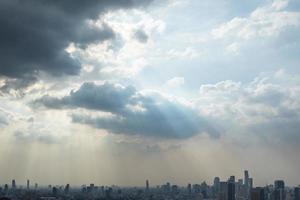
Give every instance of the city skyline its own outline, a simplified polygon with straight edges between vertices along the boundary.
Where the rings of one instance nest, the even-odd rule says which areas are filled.
[[[241,182],[244,184],[249,185],[252,187],[251,188],[268,186],[269,185],[273,185],[275,188],[277,182],[283,181],[283,187],[295,187],[300,186],[300,184],[296,185],[291,185],[285,184],[285,180],[283,179],[274,179],[269,183],[267,183],[264,185],[255,184],[253,177],[249,175],[249,170],[244,170],[243,172],[243,176],[241,176],[231,175],[226,178],[221,178],[218,176],[213,177],[212,176],[210,180],[200,180],[196,182],[188,182],[184,185],[178,185],[176,182],[172,183],[181,187],[185,187],[190,184],[192,185],[196,184],[205,183],[211,186],[218,184],[223,181],[228,182],[237,182],[237,183]],[[38,182],[33,182],[29,179],[25,179],[27,180],[22,184],[22,182],[18,184],[16,179],[11,179],[11,185],[10,185],[12,188],[16,188],[17,186],[25,189],[34,188],[38,186],[43,187],[47,187],[50,185],[56,185],[58,186],[62,184],[62,183],[50,183],[42,185],[39,185]],[[116,183],[110,185],[113,186],[128,187],[145,187],[145,190],[148,190],[150,188],[154,188],[162,184],[157,183],[153,184],[150,179],[145,179],[144,183],[142,183],[139,185],[119,185]],[[91,184],[101,185],[110,186],[109,185],[105,185],[105,183],[93,182],[89,182],[84,184],[78,185],[73,185],[73,187],[80,187],[84,185]],[[8,183],[1,183],[0,181],[0,187],[2,184],[2,186],[6,184],[9,185]],[[165,180],[164,183],[170,183],[170,181]],[[69,185],[69,183],[63,183],[65,185]]]
[[[152,184],[159,184],[167,181],[181,185],[202,180],[212,181],[212,177],[218,175],[222,181],[234,174],[238,177],[242,170],[248,169],[255,178],[254,185],[264,185],[277,180],[285,180],[285,185],[298,185],[300,181],[299,173],[300,163],[300,0],[294,0],[127,0],[0,0],[0,184],[8,183],[13,179],[26,185],[27,178],[42,185],[60,183],[74,185],[85,183],[131,186],[142,184],[147,180]]]
[[[274,184],[270,184],[263,186],[254,186],[253,183],[254,178],[250,176],[248,170],[244,170],[244,177],[236,179],[236,175],[232,175],[225,180],[221,180],[219,177],[215,177],[212,184],[208,184],[204,181],[200,183],[189,183],[184,186],[180,186],[176,184],[168,182],[164,184],[151,186],[148,179],[145,180],[145,185],[137,187],[124,187],[116,185],[106,186],[108,185],[99,185],[92,183],[79,186],[73,186],[69,184],[61,185],[53,185],[41,186],[36,183],[31,188],[30,184],[30,180],[27,180],[26,187],[17,184],[15,180],[12,180],[11,185],[5,184],[2,188],[0,185],[0,199],[10,200],[19,199],[87,199],[139,199],[169,199],[202,200],[206,199],[225,200],[300,200],[300,185],[296,186],[288,187],[283,180],[275,180]]]

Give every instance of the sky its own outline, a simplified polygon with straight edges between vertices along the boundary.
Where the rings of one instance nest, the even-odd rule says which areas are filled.
[[[88,1],[70,0],[55,1],[37,0],[1,0],[0,5],[0,179],[0,184],[9,183],[13,179],[23,185],[27,179],[42,184],[64,184],[79,185],[86,184],[134,186],[144,185],[147,178],[152,186],[168,182],[184,185],[191,183],[212,182],[215,175],[225,180],[231,175],[243,178],[243,170],[248,169],[256,185],[272,184],[275,179],[284,179],[287,185],[299,185],[300,153],[300,0],[253,0],[249,1],[229,0],[92,0]]]

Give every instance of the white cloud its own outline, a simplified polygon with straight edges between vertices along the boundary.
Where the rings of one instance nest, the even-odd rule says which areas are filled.
[[[226,81],[222,81],[215,84],[205,84],[201,85],[200,90],[200,94],[206,96],[204,95],[216,94],[231,93],[240,89],[241,85],[241,83],[238,83],[231,80],[224,80]]]
[[[288,5],[289,1],[290,0],[274,0],[274,2],[272,4],[272,8],[273,8],[278,11],[278,10],[282,10],[283,9]]]
[[[273,124],[275,128],[279,122],[286,130],[285,132],[277,133],[280,135],[284,134],[297,135],[297,133],[293,130],[298,122],[300,125],[300,79],[294,76],[283,73],[281,70],[271,75],[259,77],[252,82],[243,84],[232,81],[224,81],[213,84],[202,85],[200,88],[200,97],[197,103],[202,113],[205,113],[209,116],[213,116],[219,122],[226,121],[235,127],[242,127],[245,132],[252,131],[249,129],[256,129],[257,132],[264,132],[271,135],[279,131],[271,128]],[[288,82],[287,76],[292,80]]]
[[[289,1],[282,0],[278,0],[269,5],[255,9],[248,17],[236,17],[229,21],[222,24],[213,30],[212,33],[213,36],[218,39],[227,38],[242,39],[246,40],[258,37],[264,37],[277,36],[283,31],[287,28],[293,26],[300,26],[300,12],[287,11],[283,10],[287,5]]]
[[[235,55],[239,55],[240,51],[240,47],[239,43],[233,42],[235,43],[232,43],[226,47],[226,49],[228,53],[231,53]]]
[[[172,49],[167,52],[167,57],[170,59],[192,59],[200,56],[200,52],[191,47],[188,47],[183,50],[178,50]]]
[[[184,85],[185,81],[184,77],[175,77],[167,81],[165,85],[169,87],[179,87],[183,85]]]
[[[116,12],[109,12],[96,21],[90,21],[90,24],[97,27],[107,26],[113,29],[116,35],[114,40],[91,44],[85,49],[77,48],[72,42],[66,50],[70,54],[80,60],[83,66],[82,75],[82,79],[86,81],[88,79],[92,80],[101,77],[105,77],[106,79],[115,78],[131,78],[140,73],[144,67],[148,66],[150,54],[153,50],[155,42],[152,38],[163,33],[165,29],[165,22],[142,11],[137,10],[125,11],[121,10]],[[141,42],[137,40],[135,34],[138,30],[143,33],[147,38],[147,42]]]

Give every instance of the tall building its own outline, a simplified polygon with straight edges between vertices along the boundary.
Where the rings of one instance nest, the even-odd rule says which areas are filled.
[[[234,183],[235,181],[235,176],[230,176],[229,181]]]
[[[294,190],[294,200],[300,200],[300,188],[299,187],[295,187]]]
[[[236,184],[236,192],[240,194],[241,190],[243,186],[243,179],[238,179],[238,182]]]
[[[150,181],[146,180],[146,189],[148,192],[149,188],[149,182]]]
[[[235,200],[235,183],[233,182],[228,182],[228,194],[227,192],[228,196],[227,194],[227,200]]]
[[[170,192],[171,190],[171,186],[169,182],[165,183],[167,184],[161,186],[162,190],[165,192]]]
[[[204,199],[206,199],[208,196],[208,186],[205,181],[201,183],[201,192]]]
[[[177,185],[172,185],[171,187],[171,191],[173,194],[177,194],[179,192],[178,187]]]
[[[273,199],[276,200],[284,200],[285,198],[284,190],[282,189],[275,189],[273,192]]]
[[[243,185],[243,179],[238,179],[238,181],[239,185]]]
[[[4,187],[4,193],[7,193],[8,191],[8,184],[5,184]]]
[[[218,200],[227,200],[228,190],[228,183],[226,182],[221,181],[220,184],[218,195]]]
[[[250,191],[253,187],[253,178],[249,178],[249,189]]]
[[[66,193],[69,193],[70,189],[70,185],[68,184],[67,184],[64,189],[65,194]]]
[[[229,180],[228,181],[227,188],[228,186],[227,190],[228,188],[227,193],[227,200],[235,200],[235,176],[230,176]]]
[[[58,193],[58,188],[57,187],[53,187],[52,190],[52,194],[56,197]]]
[[[260,187],[256,187],[256,188],[251,189],[251,193],[250,197],[251,195],[251,200],[266,200],[265,195],[265,189]]]
[[[201,186],[198,184],[194,184],[193,187],[193,191],[196,193],[200,193],[201,191]]]
[[[27,190],[31,189],[30,188],[30,180],[27,180]]]
[[[285,184],[283,180],[275,180],[274,185],[274,192],[273,197],[274,195],[274,200],[284,200],[285,198]]]
[[[189,195],[190,194],[192,193],[192,187],[190,183],[187,185],[187,189]]]
[[[16,181],[14,180],[12,180],[12,189],[16,189]]]
[[[244,173],[244,184],[247,188],[249,185],[249,175],[248,170],[245,170]]]
[[[215,177],[213,183],[213,189],[214,195],[217,195],[219,191],[220,183],[220,178],[219,177]]]
[[[285,187],[284,181],[282,180],[275,180],[274,185],[275,189],[284,189]]]
[[[213,183],[214,181],[214,186],[217,186],[220,182],[220,178],[219,177],[215,177]]]
[[[244,195],[243,193],[244,198],[249,199],[250,199],[250,189],[252,188],[253,180],[254,179],[249,178],[249,175],[248,170],[245,170],[244,173]]]

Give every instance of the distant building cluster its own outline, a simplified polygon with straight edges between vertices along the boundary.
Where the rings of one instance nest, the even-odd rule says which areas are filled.
[[[149,180],[146,180],[145,187],[129,187],[107,186],[84,185],[80,187],[72,187],[68,184],[64,186],[54,186],[50,185],[46,187],[39,187],[36,182],[32,187],[28,179],[25,186],[17,186],[16,181],[12,180],[11,185],[6,184],[0,187],[0,200],[49,200],[53,199],[70,200],[300,200],[300,191],[299,186],[293,187],[287,187],[283,180],[275,180],[274,185],[267,185],[263,187],[253,187],[253,178],[250,177],[248,171],[244,170],[244,179],[235,180],[235,176],[231,176],[225,181],[221,181],[219,177],[215,177],[212,185],[208,185],[205,181],[200,184],[188,184],[184,187],[169,183],[158,186],[150,186]]]

